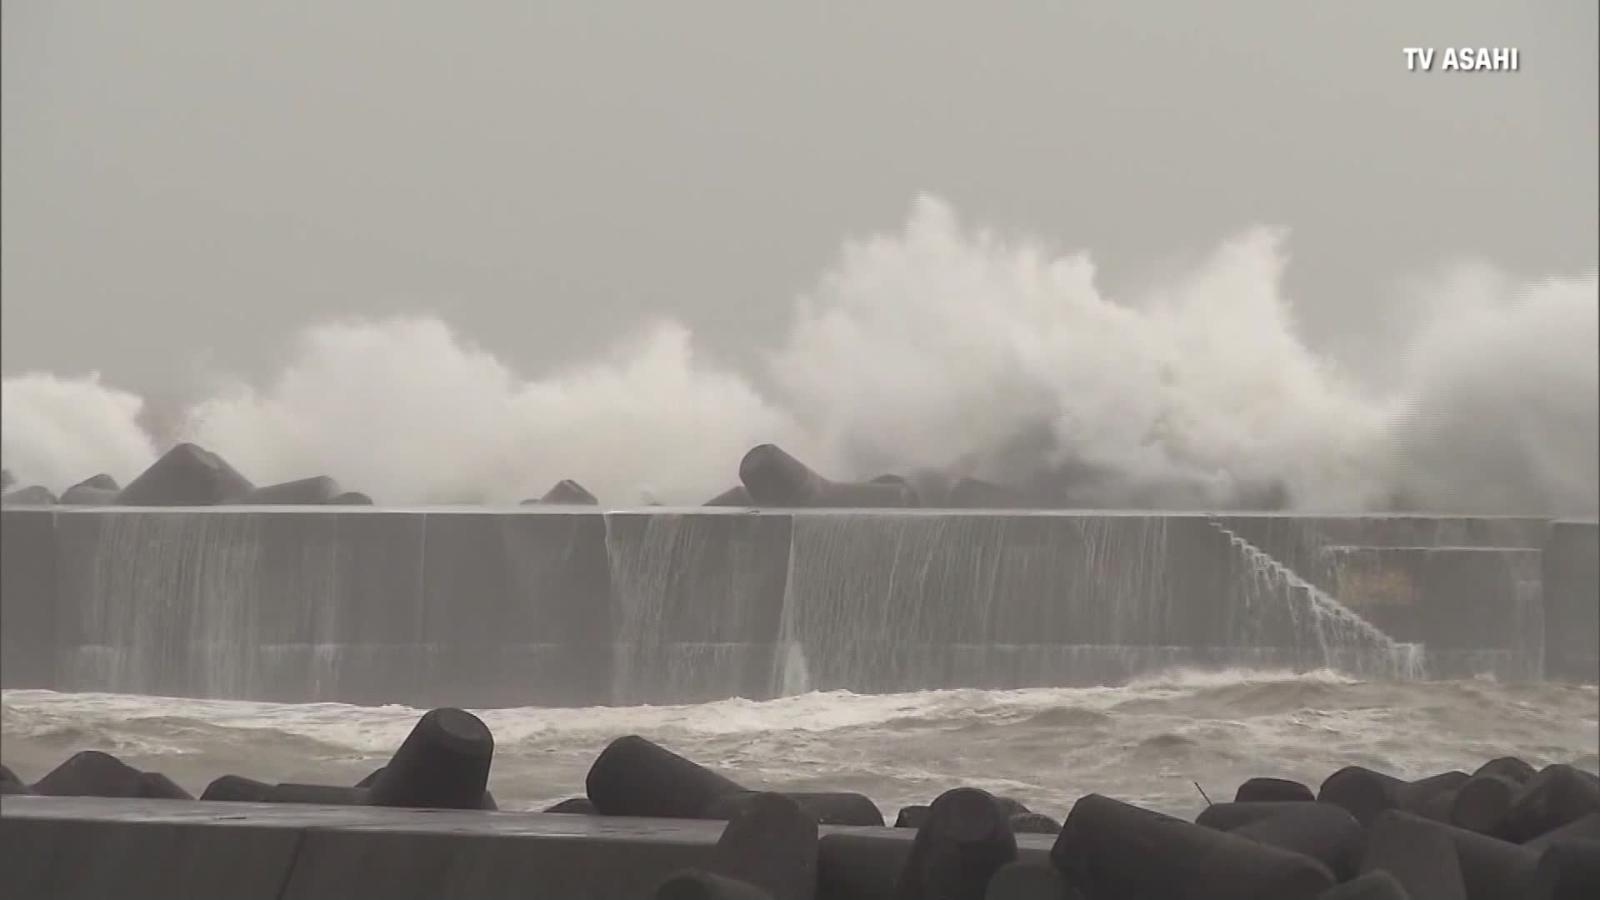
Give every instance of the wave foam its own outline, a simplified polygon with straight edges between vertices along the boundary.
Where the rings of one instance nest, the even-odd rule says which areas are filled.
[[[1391,383],[1359,386],[1299,337],[1283,290],[1285,232],[1257,228],[1228,241],[1186,274],[1132,298],[1104,295],[1088,255],[1055,253],[1043,243],[965,227],[942,200],[921,198],[901,231],[847,242],[838,261],[798,303],[792,329],[766,356],[776,388],[767,397],[751,379],[696,352],[687,328],[663,321],[588,365],[527,378],[431,317],[321,323],[304,330],[283,370],[257,386],[238,380],[189,410],[182,436],[208,445],[262,483],[324,472],[387,503],[506,502],[539,493],[560,478],[577,478],[609,503],[696,503],[732,484],[742,452],[757,442],[778,441],[834,477],[867,477],[889,470],[970,474],[1018,484],[1084,506],[1213,507],[1278,495],[1296,508],[1358,511],[1400,506],[1438,511],[1594,514],[1600,499],[1593,459],[1600,451],[1596,344],[1600,281],[1595,275],[1518,283],[1485,267],[1466,269],[1418,301],[1431,311],[1405,342]],[[139,399],[94,380],[32,374],[5,379],[4,457],[19,479],[58,488],[97,471],[131,475],[154,451],[136,423]]]
[[[868,794],[890,814],[900,805],[925,802],[960,783],[1009,794],[1048,814],[1063,815],[1076,797],[1093,790],[1187,816],[1199,810],[1194,780],[1218,797],[1251,775],[1275,775],[1314,785],[1342,765],[1362,764],[1410,778],[1454,768],[1470,770],[1495,755],[1517,754],[1536,765],[1570,760],[1593,770],[1596,750],[1594,686],[1482,682],[1349,682],[1329,675],[1239,671],[1206,676],[1179,671],[1121,687],[935,691],[890,695],[820,693],[760,702],[733,700],[690,706],[574,709],[494,709],[479,712],[497,738],[491,786],[504,809],[535,807],[581,792],[586,772],[606,742],[625,734],[641,734],[752,787],[785,790],[855,790]],[[5,762],[25,778],[35,779],[78,749],[111,749],[141,768],[165,772],[195,791],[225,771],[268,780],[350,784],[385,762],[422,712],[401,706],[296,705],[12,690],[0,692]]]

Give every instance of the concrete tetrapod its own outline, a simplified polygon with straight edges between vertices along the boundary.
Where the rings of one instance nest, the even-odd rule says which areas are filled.
[[[326,476],[315,476],[307,478],[257,488],[234,502],[243,505],[328,505],[343,492],[336,480]]]
[[[264,802],[274,786],[268,783],[259,781],[242,776],[227,774],[214,779],[204,790],[200,799],[206,801],[245,802]]]
[[[1291,780],[1266,777],[1256,777],[1243,782],[1236,791],[1235,802],[1311,801],[1315,799],[1313,792],[1306,785]]]
[[[0,499],[0,505],[9,506],[52,506],[57,504],[57,497],[48,489],[39,485],[32,485],[5,493]]]
[[[990,879],[985,889],[984,900],[1080,900],[1084,896],[1067,881],[1065,876],[1050,863],[1017,860],[1002,866]]]
[[[1522,785],[1507,777],[1491,774],[1482,774],[1473,776],[1453,791],[1438,795],[1437,799],[1448,803],[1442,814],[1429,816],[1482,834],[1497,835],[1504,831],[1508,815],[1522,790]],[[1441,804],[1433,803],[1429,805],[1436,808]]]
[[[728,824],[715,847],[711,868],[716,873],[757,886],[775,900],[809,900],[814,894],[817,882],[818,846],[818,823],[791,798],[773,792],[752,795]]]
[[[927,818],[929,811],[929,805],[911,805],[900,808],[893,826],[897,828],[920,828]]]
[[[1282,802],[1272,801],[1252,801],[1214,803],[1201,810],[1194,822],[1204,827],[1222,831],[1228,831],[1281,813],[1286,805]]]
[[[0,764],[0,795],[17,794],[32,794],[32,789],[25,783],[8,767]]]
[[[1004,865],[1017,859],[1017,844],[1006,814],[991,794],[975,788],[956,788],[944,793],[930,804],[927,818],[918,830],[897,885],[897,900],[919,900],[937,898],[952,900],[982,900],[989,880]]]
[[[1472,773],[1474,776],[1485,775],[1492,775],[1506,778],[1519,784],[1525,783],[1537,773],[1536,769],[1526,762],[1516,757],[1499,757],[1485,763]]]
[[[1453,841],[1443,832],[1426,826],[1426,820],[1393,811],[1380,814],[1374,823],[1361,867],[1363,874],[1382,872],[1389,874],[1415,900],[1466,900],[1469,896]]]
[[[432,710],[422,717],[388,763],[371,783],[371,802],[375,805],[459,809],[479,809],[483,807],[485,790],[494,752],[494,740],[487,726],[474,715],[459,709],[446,707]]]
[[[775,445],[763,444],[751,449],[741,461],[739,473],[742,482],[757,505],[779,507],[846,508],[888,508],[916,506],[915,492],[902,482],[888,483],[857,483],[835,482],[821,476]]]
[[[1014,834],[1047,834],[1054,835],[1060,832],[1061,826],[1059,822],[1045,815],[1029,811],[1025,812],[1014,813],[1007,818]]]
[[[1197,824],[1218,829],[1271,846],[1302,854],[1323,863],[1340,882],[1356,875],[1363,854],[1366,832],[1345,809],[1331,804],[1305,801],[1259,802],[1250,803],[1216,804],[1207,808],[1196,820]]]
[[[815,895],[817,880],[818,842],[817,822],[788,797],[771,793],[747,794],[720,837],[708,867],[675,873],[657,888],[655,897],[689,900],[750,900],[764,897],[773,900],[808,900]]]
[[[59,501],[61,505],[102,506],[115,504],[120,488],[115,479],[106,474],[98,474],[66,489],[62,494]]]
[[[374,505],[372,498],[366,494],[358,491],[347,491],[330,499],[327,505],[364,506],[370,506]]]
[[[33,785],[33,793],[45,796],[87,796],[117,798],[132,798],[141,796],[144,784],[141,772],[109,754],[100,751],[86,750],[74,754]]]
[[[164,774],[157,772],[141,772],[140,797],[150,799],[193,800],[194,796]]]
[[[1522,786],[1522,791],[1505,814],[1503,833],[1508,839],[1519,842],[1531,840],[1546,832],[1600,811],[1600,782],[1569,765],[1553,764],[1540,771]]]
[[[1333,773],[1321,785],[1316,800],[1344,807],[1364,826],[1368,825],[1382,812],[1389,809],[1398,809],[1415,812],[1423,811],[1434,794],[1457,789],[1471,777],[1462,772],[1449,772],[1410,782],[1359,766],[1348,766]]]
[[[586,779],[587,796],[602,815],[676,818],[704,818],[713,801],[725,794],[744,792],[744,788],[724,777],[641,737],[631,735],[616,739],[602,751],[592,766]]]
[[[1600,840],[1565,839],[1554,842],[1542,853],[1539,864],[1541,879],[1548,887],[1550,900],[1591,900],[1600,894]]]
[[[248,480],[218,455],[190,443],[181,443],[171,449],[125,487],[118,497],[118,504],[129,506],[205,506],[233,502],[249,494],[255,488]]]
[[[1093,794],[1077,800],[1051,853],[1052,861],[1089,897],[1157,897],[1192,900],[1311,900],[1335,883],[1327,867],[1308,857]]]
[[[577,798],[571,798],[557,802],[542,811],[548,813],[590,815],[597,815],[598,813],[593,803],[586,796]]]
[[[585,505],[589,506],[598,505],[598,498],[576,481],[569,479],[565,479],[558,482],[553,486],[540,498],[539,503],[543,505]]]
[[[1394,876],[1383,870],[1375,870],[1338,885],[1318,896],[1318,900],[1412,900],[1411,896]]]
[[[884,821],[881,812],[870,799],[861,794],[848,792],[779,792],[792,801],[820,824],[875,827],[883,827]],[[703,817],[711,819],[733,819],[762,795],[757,792],[740,792],[721,795],[712,801],[703,812]]]
[[[1592,813],[1547,832],[1532,840],[1524,842],[1522,846],[1533,849],[1542,850],[1559,840],[1574,839],[1600,841],[1600,813]]]
[[[747,507],[755,504],[747,490],[742,484],[729,488],[702,504],[707,507]]]
[[[1434,896],[1455,898],[1453,881],[1439,859],[1453,860],[1459,872],[1462,895],[1469,900],[1495,900],[1512,897],[1540,897],[1545,887],[1538,869],[1539,851],[1397,810],[1390,810],[1380,814],[1369,829],[1366,854],[1360,868],[1365,872],[1383,868],[1389,871],[1419,900]]]

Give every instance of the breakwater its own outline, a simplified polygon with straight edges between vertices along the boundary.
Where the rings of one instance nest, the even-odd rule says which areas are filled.
[[[1330,668],[1378,678],[1446,677],[1487,672],[1501,677],[1594,679],[1595,524],[1507,518],[1325,517],[1029,511],[514,508],[426,509],[260,506],[189,508],[7,508],[3,514],[3,681],[6,686],[263,700],[503,706],[689,702],[735,696],[765,698],[816,689],[879,692],[952,687],[998,688],[1111,683],[1171,665]]]
[[[1539,768],[1513,755],[1412,780],[1359,765],[1345,765],[1313,785],[1275,776],[1252,777],[1238,784],[1231,802],[1210,803],[1191,822],[1096,792],[1076,797],[1063,821],[1036,811],[1023,798],[960,785],[887,816],[871,799],[847,790],[783,792],[750,787],[635,734],[612,739],[589,765],[582,792],[535,814],[503,814],[487,784],[497,742],[484,722],[461,709],[441,708],[423,714],[385,764],[348,788],[340,784],[273,783],[238,774],[222,775],[195,798],[160,771],[141,770],[104,751],[78,751],[33,783],[0,766],[0,857],[9,885],[24,896],[251,897],[563,897],[756,900],[911,898],[1109,900],[1132,897],[1327,900],[1337,897],[1589,898],[1600,884],[1600,780],[1588,770],[1559,762]]]

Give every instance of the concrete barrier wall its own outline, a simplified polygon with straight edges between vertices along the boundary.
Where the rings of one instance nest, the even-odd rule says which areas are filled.
[[[0,800],[0,867],[9,896],[71,898],[211,898],[281,900],[431,900],[442,897],[490,900],[537,897],[633,900],[653,895],[654,886],[677,870],[709,866],[725,822],[545,814],[77,798],[7,796]],[[915,836],[915,829],[823,826],[816,881],[823,885],[855,885],[849,896],[887,892]],[[1016,837],[1019,859],[1044,863],[1056,836],[1025,833]],[[794,885],[792,894],[809,896],[815,885]],[[849,841],[854,852],[831,852],[840,840]]]
[[[1501,517],[1377,515],[1309,516],[1280,514],[1238,514],[1219,517],[1219,521],[1245,537],[1320,588],[1332,592],[1338,589],[1337,573],[1331,567],[1338,559],[1328,551],[1337,548],[1476,548],[1487,547],[1533,549],[1543,548],[1550,523],[1548,519],[1532,517]]]
[[[1490,670],[1501,676],[1525,679],[1542,677],[1544,666],[1545,621],[1541,582],[1541,552],[1536,549],[1480,547],[1359,547],[1336,545],[1325,548],[1322,566],[1335,585],[1334,596],[1397,640],[1425,643],[1436,670],[1448,660],[1455,675]]]
[[[418,642],[428,650],[414,694],[426,698],[424,705],[454,703],[449,697],[474,697],[484,706],[560,703],[586,705],[607,702],[613,630],[605,521],[599,513],[536,515],[458,513],[424,514],[421,587]]]
[[[282,886],[294,868],[302,832],[270,822],[224,822],[219,815],[202,821],[156,816],[138,820],[125,815],[92,815],[89,811],[104,804],[76,803],[78,816],[35,817],[15,808],[32,805],[35,797],[19,801],[7,797],[0,820],[0,861],[8,894],[18,897],[83,898],[125,898],[129,900],[214,897],[235,900],[280,900]]]
[[[356,516],[254,511],[222,513],[131,511],[123,513],[57,513],[58,569],[56,583],[57,685],[64,689],[283,700],[330,699],[377,702],[418,685],[427,663],[422,601],[424,521],[418,516],[382,513]]]
[[[1173,649],[1275,645],[1243,638],[1230,628],[1228,580],[1232,569],[1225,542],[1202,517],[1045,515],[841,515],[795,518],[781,641],[804,649],[805,682],[817,689],[902,690],[914,687],[1007,686],[1104,680],[1179,656]]]
[[[1600,525],[1593,521],[1564,521],[1553,523],[1543,554],[1546,640],[1546,670],[1550,677],[1593,683],[1600,680]]]
[[[90,898],[228,898],[232,900],[295,898],[484,898],[565,897],[634,898],[650,896],[655,885],[677,869],[707,864],[724,823],[597,818],[563,815],[426,812],[378,808],[29,797],[6,797],[0,807],[0,864],[8,890],[21,897]]]
[[[7,687],[36,688],[56,686],[57,629],[55,620],[58,608],[56,551],[57,547],[53,513],[48,511],[5,510],[0,519],[0,683]]]
[[[675,702],[839,688],[862,691],[1106,683],[1169,665],[1331,665],[1384,650],[1372,635],[1329,613],[1318,589],[1282,558],[1319,573],[1330,594],[1403,641],[1416,640],[1470,668],[1522,676],[1544,641],[1539,627],[1526,647],[1527,624],[1540,614],[1538,550],[1420,550],[1397,545],[1424,536],[1440,540],[1529,540],[1547,527],[1532,520],[1463,520],[1435,526],[1417,519],[902,511],[430,510],[258,508],[10,510],[4,511],[4,685],[269,700],[481,706]],[[1594,621],[1593,524],[1559,531],[1560,622]],[[1413,586],[1402,610],[1339,572],[1368,558]],[[1593,659],[1593,645],[1565,636],[1559,659]]]
[[[607,515],[605,547],[609,561],[610,613],[614,636],[610,700],[622,704],[683,702],[739,696],[762,697],[771,694],[778,633],[788,583],[792,521],[790,515],[762,515],[643,512]]]

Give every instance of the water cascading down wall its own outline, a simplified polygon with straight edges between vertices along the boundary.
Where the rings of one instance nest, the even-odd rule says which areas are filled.
[[[267,700],[477,706],[666,703],[840,689],[862,692],[1112,683],[1169,666],[1331,667],[1367,677],[1400,678],[1492,672],[1502,677],[1539,677],[1548,669],[1592,681],[1596,649],[1570,637],[1594,618],[1594,524],[1522,519],[1317,518],[1053,512],[517,509],[427,510],[255,507],[190,509],[8,509],[3,513],[3,686]],[[1560,603],[1547,598],[1548,544],[1559,549]]]

